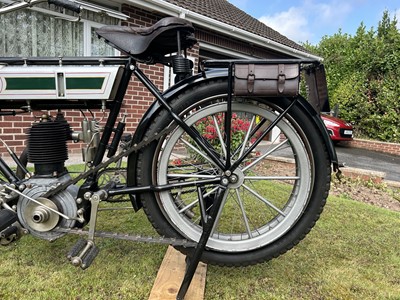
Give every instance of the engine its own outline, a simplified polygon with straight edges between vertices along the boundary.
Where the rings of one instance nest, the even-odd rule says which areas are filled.
[[[67,140],[71,139],[71,128],[60,112],[54,120],[47,115],[43,115],[40,122],[34,124],[30,129],[28,135],[28,162],[32,163],[34,167],[34,175],[24,182],[24,188],[22,192],[26,197],[21,195],[17,203],[17,210],[18,218],[22,226],[35,236],[47,240],[53,240],[58,238],[64,234],[52,230],[57,227],[70,228],[74,226],[76,221],[66,219],[55,212],[58,212],[72,218],[76,218],[78,209],[76,201],[79,187],[72,186],[48,199],[41,196],[54,187],[67,181],[71,178],[65,167],[65,162],[68,158]],[[38,202],[33,202],[28,197],[35,199]]]
[[[65,166],[68,155],[67,140],[84,141],[86,145],[82,150],[83,160],[89,163],[93,158],[97,149],[100,128],[95,120],[88,121],[85,117],[82,123],[82,132],[73,132],[60,111],[54,119],[46,114],[42,115],[39,122],[34,123],[28,132],[28,146],[21,159],[23,166],[28,162],[33,164],[34,170],[33,174],[24,174],[17,170],[20,178],[27,175],[25,180],[18,186],[18,190],[7,189],[8,195],[4,192],[0,204],[5,204],[15,211],[18,222],[13,225],[19,233],[13,237],[20,235],[21,227],[36,237],[52,241],[66,234],[56,231],[56,227],[69,228],[79,225],[77,220],[83,221],[81,217],[82,213],[81,201],[77,200],[79,187],[75,185],[71,185],[66,189],[49,198],[43,197],[48,191],[61,184],[68,182],[72,178]],[[9,226],[12,222],[12,217],[3,209],[0,213],[4,213],[5,225]],[[4,233],[0,238],[1,242],[6,242]]]

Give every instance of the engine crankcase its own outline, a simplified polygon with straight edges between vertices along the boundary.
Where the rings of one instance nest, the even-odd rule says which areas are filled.
[[[56,186],[66,179],[70,179],[69,175],[64,175],[63,178],[36,178],[29,180],[26,184],[30,188],[26,188],[23,193],[27,196],[32,198],[44,205],[40,205],[22,196],[21,195],[17,205],[17,212],[20,223],[26,229],[34,236],[46,240],[52,241],[66,234],[57,232],[53,229],[57,227],[68,228],[72,228],[75,224],[76,220],[68,220],[57,214],[53,210],[57,211],[69,217],[77,217],[77,209],[76,199],[79,187],[71,186],[65,190],[60,192],[48,199],[41,196],[55,186]]]

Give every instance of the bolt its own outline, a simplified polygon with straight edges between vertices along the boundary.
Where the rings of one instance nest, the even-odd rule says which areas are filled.
[[[71,260],[72,265],[77,267],[81,265],[82,263],[82,261],[80,257],[73,257]]]
[[[236,183],[238,181],[238,177],[235,175],[233,175],[229,178],[231,183]]]
[[[224,174],[229,177],[230,175],[231,177],[231,173],[232,174],[230,170],[227,170],[227,172],[226,170]]]
[[[227,186],[229,184],[229,180],[227,178],[223,178],[221,181],[222,185]]]
[[[90,199],[92,194],[90,193],[92,192],[86,192],[84,195],[84,199],[89,200]]]
[[[83,198],[77,198],[76,201],[77,204],[81,204],[83,200],[81,199]]]

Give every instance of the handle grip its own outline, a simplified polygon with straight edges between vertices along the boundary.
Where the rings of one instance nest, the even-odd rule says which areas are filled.
[[[71,11],[75,12],[79,14],[81,11],[81,6],[78,4],[74,2],[67,0],[48,0],[49,5],[50,4],[53,4],[57,6],[62,7]]]

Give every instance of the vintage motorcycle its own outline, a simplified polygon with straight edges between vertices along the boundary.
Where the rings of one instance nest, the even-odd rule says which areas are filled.
[[[143,208],[151,223],[161,236],[158,242],[170,244],[188,256],[188,269],[177,298],[183,298],[199,260],[224,266],[241,266],[258,263],[278,256],[295,246],[312,228],[322,212],[330,186],[331,167],[338,169],[336,153],[315,107],[327,99],[323,65],[318,61],[297,59],[243,60],[212,60],[204,62],[200,74],[192,75],[193,64],[185,54],[196,42],[192,25],[186,20],[168,16],[148,28],[109,26],[98,29],[97,34],[109,44],[127,55],[118,57],[30,58],[8,57],[0,58],[0,115],[5,116],[36,111],[58,110],[55,116],[46,113],[29,128],[27,148],[19,157],[2,141],[18,167],[15,171],[1,158],[0,224],[1,244],[5,245],[28,233],[38,238],[52,241],[68,234],[84,235],[70,251],[68,257],[75,266],[89,267],[98,252],[94,237],[107,237],[134,240],[140,239],[127,233],[122,235],[96,231],[96,219],[100,202],[113,200],[119,195],[128,195],[135,211]],[[118,121],[125,94],[132,74],[156,97],[132,135],[124,135],[125,117]],[[176,84],[164,92],[160,91],[139,68],[137,62],[147,64],[159,63],[172,67],[176,77]],[[65,165],[68,155],[67,141],[82,142],[82,154],[87,170],[73,178]],[[111,176],[106,183],[99,183],[99,178],[126,157],[126,182]],[[84,115],[80,130],[73,130],[64,117],[62,109],[79,109]],[[0,9],[1,14],[37,4],[44,0],[18,2]],[[50,0],[47,2],[80,13],[81,6],[66,0]],[[305,74],[308,85],[309,102],[298,94],[300,74]],[[108,114],[105,125],[101,125],[91,110],[100,110]],[[34,171],[27,170],[27,162],[33,164]]]

